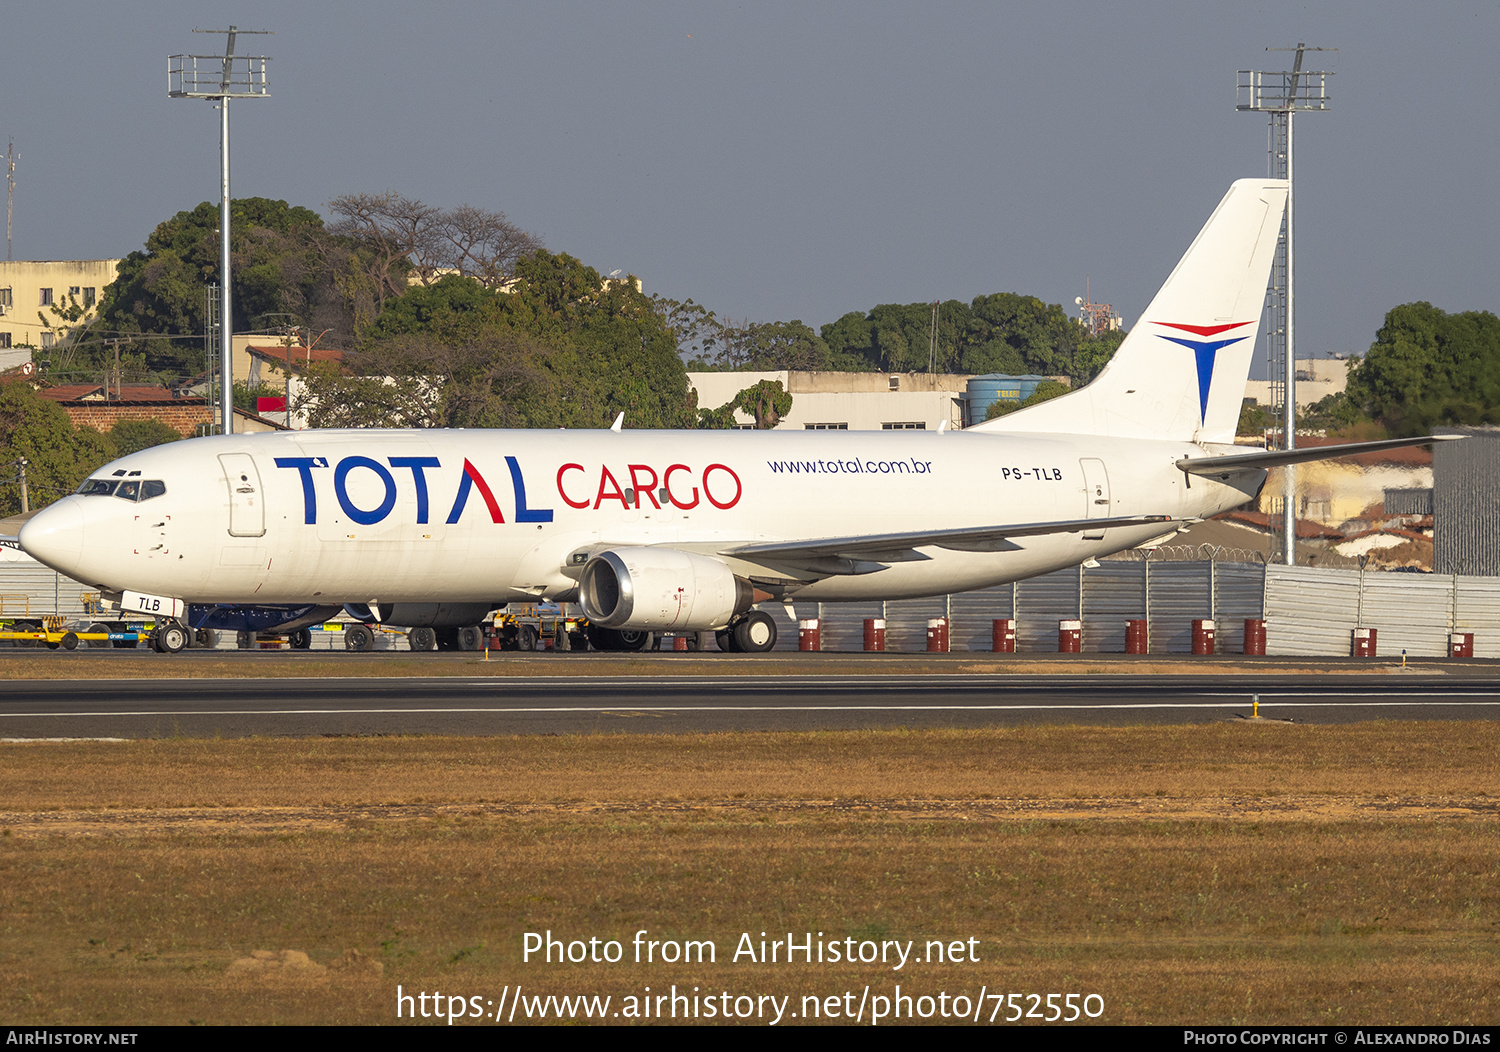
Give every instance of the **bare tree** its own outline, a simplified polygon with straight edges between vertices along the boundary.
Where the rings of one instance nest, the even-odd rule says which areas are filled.
[[[465,203],[441,215],[436,228],[445,243],[442,257],[445,265],[492,288],[503,286],[513,276],[515,263],[523,256],[543,247],[541,239],[521,229],[509,221],[503,212],[491,212]]]
[[[429,282],[434,271],[443,265],[438,261],[444,242],[437,230],[442,214],[440,209],[392,192],[342,195],[329,202],[329,209],[340,218],[328,227],[331,233],[356,240],[373,252],[371,272],[377,286],[377,298],[382,304],[389,296],[399,296],[409,285],[408,275],[414,269],[424,284]]]
[[[404,292],[413,278],[426,286],[450,270],[497,288],[510,279],[517,259],[543,246],[540,239],[516,226],[501,212],[492,212],[465,204],[447,212],[392,192],[377,194],[348,194],[329,201],[329,209],[339,218],[328,228],[332,234],[357,241],[370,252],[369,268],[378,303]]]

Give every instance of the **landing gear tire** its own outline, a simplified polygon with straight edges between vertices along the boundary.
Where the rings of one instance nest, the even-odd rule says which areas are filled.
[[[177,654],[187,647],[190,637],[189,632],[179,624],[169,623],[158,625],[153,635],[153,646],[158,653],[169,654]]]
[[[352,624],[345,629],[345,646],[347,651],[354,652],[371,652],[374,648],[374,633],[368,626],[361,624]]]
[[[435,651],[438,647],[437,631],[430,627],[418,627],[411,629],[408,633],[408,644],[411,650],[417,652]]]
[[[288,643],[290,648],[294,650],[310,650],[312,641],[311,632],[306,628],[294,630],[288,634]]]
[[[738,653],[739,649],[735,642],[732,628],[727,627],[715,631],[715,640],[721,652],[732,653]]]
[[[256,641],[255,633],[245,630],[241,630],[236,633],[236,640],[237,648],[241,650],[248,650],[254,648]]]
[[[701,652],[704,648],[703,633],[699,632],[694,632],[687,635],[688,645],[687,649],[691,652]]]
[[[484,648],[484,632],[481,625],[470,625],[458,628],[456,640],[458,650],[469,652],[477,651]]]
[[[199,648],[206,649],[216,649],[218,642],[218,635],[216,631],[207,629],[198,629],[194,635],[194,645]]]
[[[539,634],[536,628],[528,624],[523,624],[518,627],[516,638],[516,649],[525,652],[533,652],[539,648]]]
[[[588,641],[593,648],[601,651],[622,652],[643,651],[650,650],[655,640],[654,634],[648,631],[629,629],[612,629],[590,626],[588,630]]]
[[[656,641],[654,633],[638,630],[624,629],[617,631],[620,651],[648,651],[653,649]]]
[[[745,653],[765,653],[773,649],[777,639],[777,629],[774,621],[769,615],[759,611],[753,611],[732,626],[733,639],[739,651]]]

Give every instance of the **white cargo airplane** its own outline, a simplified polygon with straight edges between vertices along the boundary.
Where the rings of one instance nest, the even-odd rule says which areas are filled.
[[[599,647],[633,649],[663,631],[715,630],[722,649],[758,653],[774,646],[776,622],[755,603],[891,599],[964,591],[1029,577],[1164,538],[1186,523],[1241,505],[1256,495],[1272,465],[1425,439],[1270,454],[1232,446],[1287,192],[1283,181],[1236,181],[1099,378],[1079,391],[958,432],[654,432],[600,431],[346,430],[220,436],[158,446],[112,462],[24,525],[20,542],[31,556],[102,591],[123,610],[157,615],[156,648],[177,651],[196,627],[296,628],[344,609],[362,620],[413,628],[414,644],[472,649],[484,614],[511,601],[580,601]],[[368,630],[350,635],[354,649],[369,646]]]

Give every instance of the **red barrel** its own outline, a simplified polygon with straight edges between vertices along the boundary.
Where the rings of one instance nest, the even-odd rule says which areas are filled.
[[[1474,638],[1473,633],[1452,632],[1450,636],[1449,647],[1449,656],[1453,658],[1472,658],[1474,654]]]
[[[1072,620],[1060,620],[1058,632],[1058,653],[1081,653],[1081,620],[1074,619]]]
[[[932,652],[949,652],[948,626],[947,618],[936,618],[928,620],[927,631],[927,651]]]
[[[1195,619],[1192,623],[1192,654],[1197,655],[1213,655],[1215,651],[1216,624],[1214,620],[1208,619]]]
[[[886,648],[885,633],[886,633],[885,618],[866,618],[864,622],[864,651],[869,652],[884,652]]]
[[[993,624],[993,651],[997,653],[1016,653],[1015,623],[1013,619],[994,619]]]
[[[799,651],[821,651],[821,644],[820,622],[818,618],[799,620]]]
[[[1126,622],[1125,654],[1142,655],[1149,653],[1148,621],[1141,619],[1133,619]]]
[[[689,641],[686,636],[678,635],[673,637],[672,642],[672,650],[675,652],[685,652],[689,650]]]
[[[1246,619],[1244,623],[1243,654],[1251,656],[1264,656],[1266,652],[1266,628],[1264,619]]]
[[[1375,657],[1377,652],[1377,630],[1365,628],[1355,628],[1352,632],[1352,657]]]

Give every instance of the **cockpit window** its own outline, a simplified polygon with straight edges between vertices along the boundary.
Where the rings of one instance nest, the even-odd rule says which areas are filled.
[[[112,479],[89,479],[84,481],[75,492],[79,495],[115,496],[120,499],[132,502],[148,500],[162,495],[167,491],[164,482],[160,480]]]

